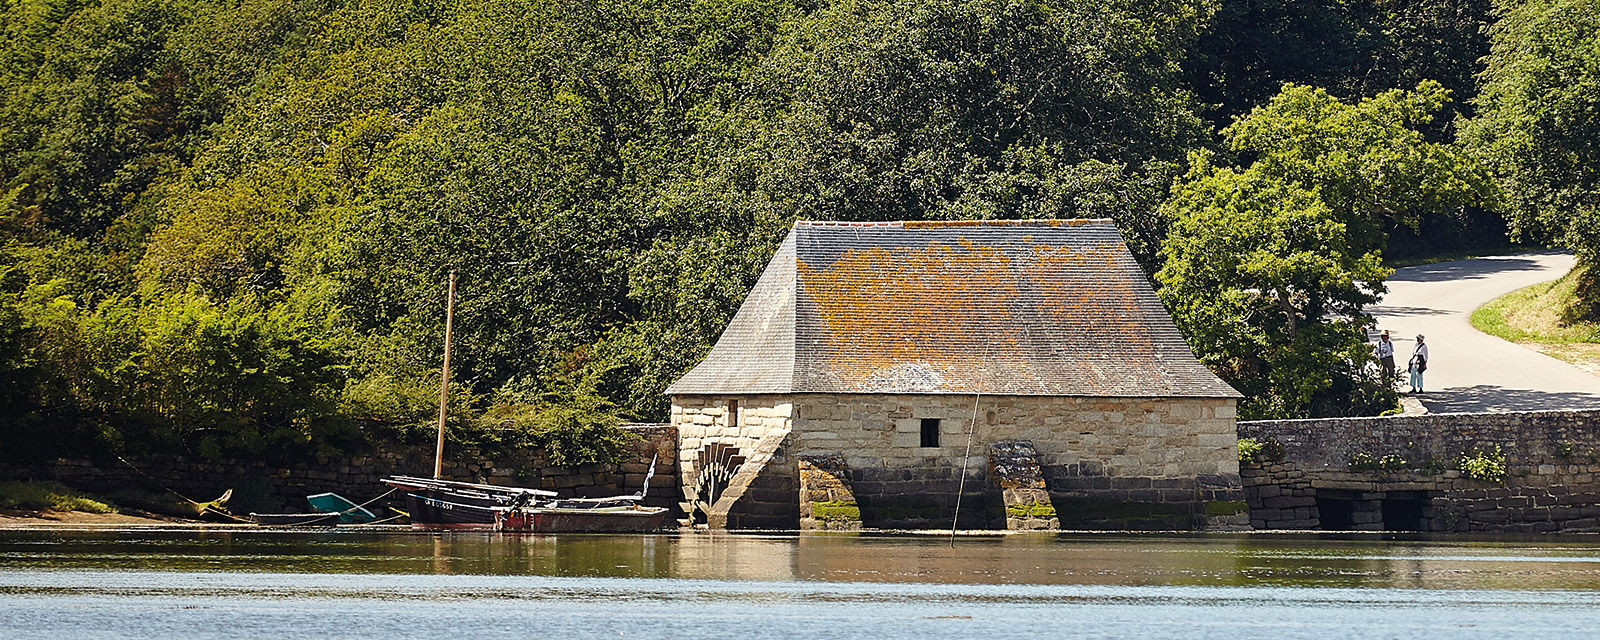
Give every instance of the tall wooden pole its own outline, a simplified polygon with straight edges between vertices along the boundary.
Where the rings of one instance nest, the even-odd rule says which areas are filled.
[[[442,459],[445,441],[445,428],[448,404],[450,375],[451,342],[453,327],[453,313],[456,270],[451,270],[449,276],[443,362],[441,377],[440,405],[434,479],[442,479]]]

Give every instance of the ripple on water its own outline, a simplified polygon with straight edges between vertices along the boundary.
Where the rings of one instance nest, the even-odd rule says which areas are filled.
[[[970,638],[980,634],[1131,638],[1345,637],[1600,638],[1600,539],[1426,540],[1265,536],[1011,536],[944,538],[909,536],[527,536],[253,532],[81,533],[0,531],[0,636],[74,638],[325,637],[388,638],[447,633],[454,637],[713,637]]]

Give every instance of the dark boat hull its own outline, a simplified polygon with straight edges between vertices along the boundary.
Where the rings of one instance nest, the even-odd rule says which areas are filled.
[[[496,522],[496,512],[493,507],[498,506],[485,501],[466,496],[453,495],[449,492],[425,490],[407,492],[408,503],[413,527],[424,525],[439,525],[449,528],[479,528],[494,529]]]
[[[536,533],[611,532],[636,533],[659,531],[670,512],[663,507],[619,506],[589,508],[507,507],[505,499],[476,492],[459,492],[444,488],[395,485],[406,492],[413,528],[429,530],[481,530]]]
[[[524,513],[509,513],[501,518],[497,530],[507,532],[550,533],[583,532],[644,533],[660,531],[668,514],[668,509],[656,507],[636,507],[629,509],[608,510],[558,509],[539,509]]]

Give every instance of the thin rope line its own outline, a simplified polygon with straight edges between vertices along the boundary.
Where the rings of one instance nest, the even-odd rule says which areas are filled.
[[[979,391],[975,393],[973,414],[967,434],[967,441],[962,463],[962,468],[958,486],[958,492],[955,510],[952,520],[951,541],[951,546],[954,547],[960,508],[964,491],[964,487],[970,455],[970,450],[973,438],[982,390],[980,385]]]
[[[135,466],[120,455],[116,455],[117,459],[139,474],[169,493],[191,504],[201,508],[197,515],[202,515],[206,513],[213,513],[239,522],[252,523],[250,520],[213,508],[207,503],[197,502],[179,493]]]
[[[980,365],[979,370],[978,388],[974,395],[974,409],[967,433],[967,441],[962,461],[961,472],[958,484],[958,493],[954,512],[952,518],[952,525],[950,543],[954,548],[959,519],[959,512],[964,494],[964,488],[970,457],[970,452],[976,425],[981,397],[985,389],[987,378],[985,369]],[[986,363],[993,343],[985,345],[984,352],[979,364]],[[1027,336],[1026,329],[1023,336]]]

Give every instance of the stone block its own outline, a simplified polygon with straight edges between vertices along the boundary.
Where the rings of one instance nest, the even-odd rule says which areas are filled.
[[[921,437],[920,433],[895,433],[891,439],[890,443],[892,447],[901,448],[920,448],[921,441]]]
[[[1566,521],[1563,525],[1563,530],[1570,531],[1592,531],[1600,527],[1600,519],[1594,518],[1582,518]]]
[[[1120,490],[1148,489],[1153,487],[1152,479],[1147,477],[1112,477],[1110,480],[1110,488]]]
[[[1510,521],[1509,513],[1504,510],[1493,510],[1491,511],[1483,511],[1470,514],[1471,520],[1481,523],[1490,524],[1501,524]]]
[[[1198,446],[1205,448],[1229,448],[1236,447],[1237,439],[1234,433],[1211,434],[1203,433],[1198,435]]]

